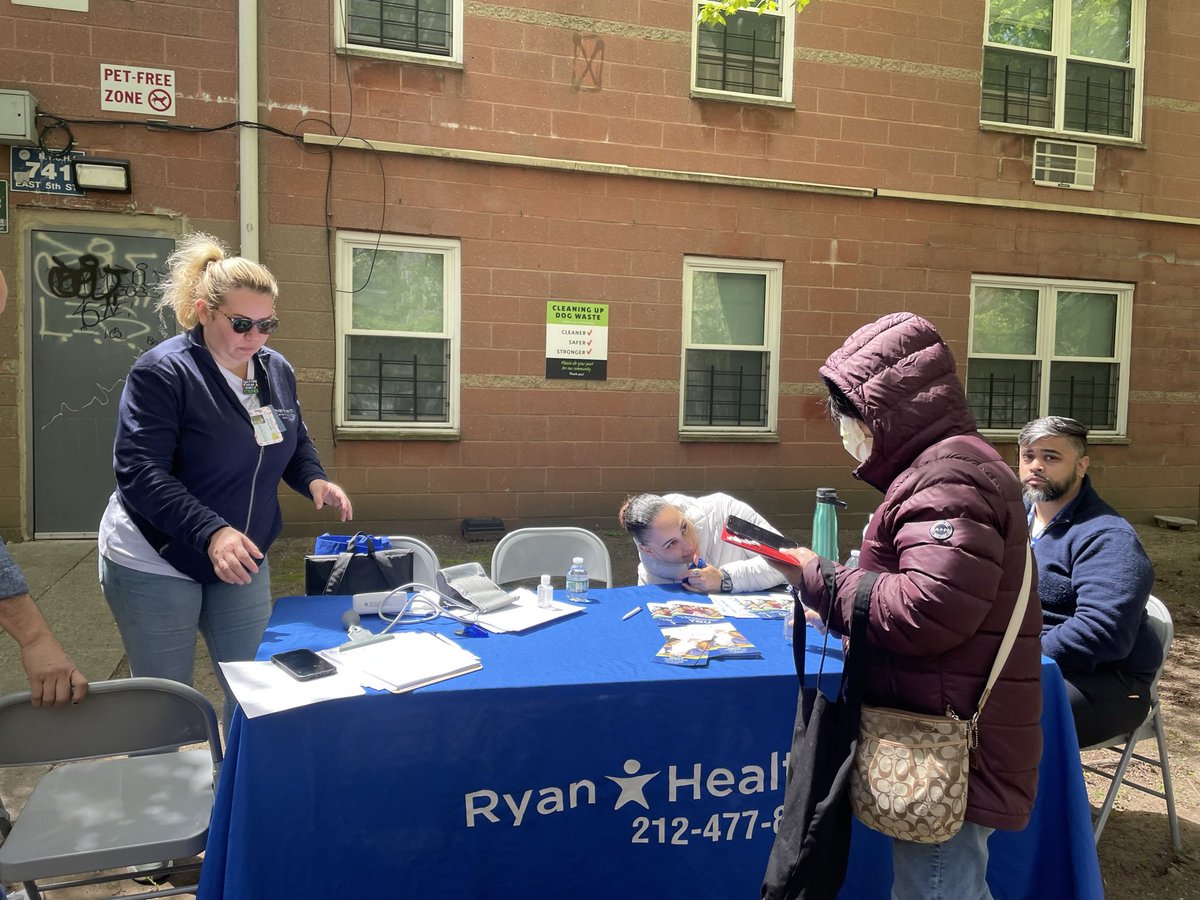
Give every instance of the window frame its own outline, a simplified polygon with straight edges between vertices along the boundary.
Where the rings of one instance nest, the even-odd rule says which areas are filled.
[[[970,371],[974,361],[987,359],[1033,361],[1040,367],[1036,412],[1030,419],[1049,415],[1051,376],[1054,362],[1096,362],[1118,365],[1115,420],[1113,429],[1089,428],[1089,438],[1123,439],[1127,437],[1131,352],[1132,318],[1135,287],[1133,283],[986,275],[973,275],[971,281],[968,337],[966,355],[967,368],[964,389],[970,394]],[[981,287],[1038,291],[1036,339],[1034,354],[975,353],[977,291]],[[1113,355],[1109,357],[1055,356],[1056,307],[1058,295],[1073,292],[1111,294],[1117,296],[1113,340]],[[1024,425],[1008,428],[988,428],[980,421],[980,431],[991,439],[1015,439]]]
[[[335,236],[335,365],[334,404],[336,429],[340,437],[453,437],[459,434],[461,409],[460,394],[461,319],[461,241],[450,239],[339,230]],[[445,388],[448,406],[445,421],[395,421],[349,419],[346,400],[348,337],[355,335],[411,338],[446,341],[448,346]],[[353,254],[356,249],[376,250],[382,252],[441,253],[443,266],[443,319],[441,332],[390,331],[352,327],[353,295]]]
[[[681,437],[730,437],[777,436],[778,428],[780,340],[783,272],[784,263],[780,261],[731,259],[688,255],[683,258],[681,339],[678,428]],[[764,403],[766,407],[766,422],[761,425],[696,425],[687,423],[687,371],[689,351],[703,351],[707,350],[752,352],[765,354],[767,370]],[[736,344],[703,344],[692,341],[692,314],[694,275],[704,273],[764,275],[764,328],[763,343],[758,345]]]
[[[334,0],[334,15],[335,49],[340,54],[375,57],[445,67],[462,68],[464,56],[463,28],[465,0],[449,0],[451,7],[451,51],[449,55],[405,50],[351,42],[348,33],[348,6],[351,0]]]
[[[980,108],[979,119],[981,128],[1040,135],[1055,135],[1094,143],[1141,144],[1144,97],[1146,27],[1146,0],[1131,0],[1129,36],[1129,63],[1078,56],[1070,54],[1071,30],[1071,0],[1051,0],[1053,21],[1050,50],[1042,50],[1018,47],[989,40],[992,0],[986,0],[984,12],[982,45],[984,58],[989,48],[1050,60],[1054,71],[1053,110],[1053,124],[1049,126],[1030,125],[983,118],[984,87],[982,82],[985,69],[981,58]],[[1131,129],[1129,136],[1073,130],[1066,127],[1067,67],[1068,62],[1127,69],[1131,73],[1132,87]]]
[[[795,55],[795,5],[789,2],[780,3],[777,11],[763,10],[761,15],[776,17],[782,20],[782,57],[780,61],[781,77],[780,94],[776,96],[702,87],[697,84],[700,47],[700,28],[699,13],[706,0],[692,0],[692,26],[690,52],[690,89],[692,97],[766,105],[793,107],[793,74]],[[752,11],[743,11],[732,15],[759,15]]]

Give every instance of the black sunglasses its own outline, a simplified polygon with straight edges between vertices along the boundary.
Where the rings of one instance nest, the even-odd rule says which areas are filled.
[[[221,313],[230,321],[232,330],[237,334],[246,334],[256,326],[260,334],[269,335],[276,331],[280,323],[278,318],[274,316],[257,320],[253,320],[244,316],[231,316],[223,312]]]

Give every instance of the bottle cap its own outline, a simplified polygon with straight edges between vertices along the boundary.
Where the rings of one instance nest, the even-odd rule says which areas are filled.
[[[582,565],[583,563],[583,557],[574,557],[572,561],[573,564]]]
[[[816,489],[816,496],[817,502],[822,503],[834,504],[845,508],[848,504],[838,498],[836,488],[820,487]]]
[[[540,580],[540,584],[545,585],[551,585],[551,576],[548,574],[542,574]]]

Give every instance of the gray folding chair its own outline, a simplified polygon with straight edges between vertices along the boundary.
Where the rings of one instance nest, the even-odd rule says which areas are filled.
[[[574,556],[582,557],[591,581],[603,581],[605,587],[612,587],[612,566],[607,547],[599,536],[585,529],[573,527],[545,527],[520,529],[506,534],[498,543],[493,553],[491,564],[491,579],[499,585],[537,577],[547,573],[555,577],[563,578]]]
[[[158,678],[130,678],[91,684],[87,697],[77,705],[34,708],[28,690],[0,698],[0,767],[55,765],[41,776],[0,848],[0,883],[22,882],[30,900],[39,900],[45,891],[131,879],[126,867],[192,858],[204,851],[222,754],[215,712],[203,695],[189,686]],[[121,897],[128,900],[196,892],[186,885]],[[147,874],[164,877],[179,872],[199,870],[198,862],[166,865]],[[116,869],[123,871],[40,885],[40,881]],[[192,743],[205,747],[181,750]]]
[[[1114,804],[1119,789],[1122,784],[1164,800],[1166,804],[1170,834],[1175,850],[1182,850],[1182,842],[1177,817],[1158,686],[1173,638],[1173,623],[1169,612],[1158,598],[1150,596],[1147,606],[1148,619],[1163,646],[1163,661],[1151,684],[1151,705],[1146,720],[1134,731],[1082,749],[1086,751],[1108,749],[1120,754],[1120,759],[1114,772],[1109,772],[1089,764],[1083,763],[1084,770],[1109,779],[1111,783],[1094,825],[1094,839],[1098,843]],[[1125,778],[1129,764],[1133,759],[1159,768],[1162,774],[1163,791]],[[1152,737],[1157,740],[1158,758],[1153,758],[1135,753],[1137,743]]]
[[[389,535],[389,539],[393,548],[411,550],[413,555],[413,581],[429,586],[434,586],[437,572],[441,567],[436,554],[431,547],[419,539],[407,536]]]

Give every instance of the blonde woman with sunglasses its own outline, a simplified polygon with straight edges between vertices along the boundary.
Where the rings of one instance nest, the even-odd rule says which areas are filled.
[[[131,367],[121,398],[114,450],[115,487],[99,529],[101,583],[120,631],[133,674],[192,683],[196,630],[203,634],[226,695],[225,725],[233,709],[218,662],[253,659],[272,608],[267,551],[283,525],[276,490],[281,479],[320,508],[332,507],[344,522],[352,517],[352,505],[343,490],[328,480],[302,420],[293,369],[281,355],[264,346],[280,322],[276,315],[277,281],[262,264],[233,255],[213,236],[196,233],[184,238],[169,259],[161,306],[172,310],[185,331],[144,353]]]

